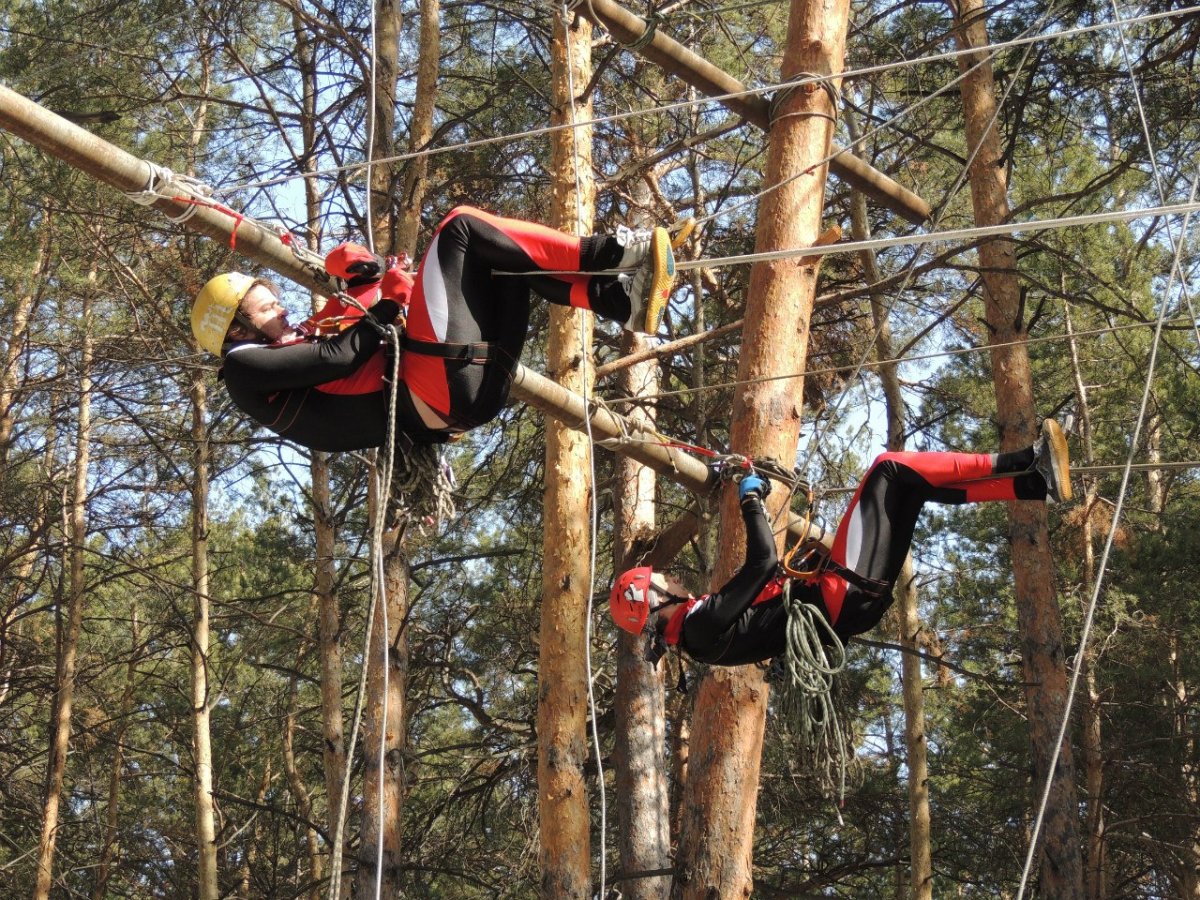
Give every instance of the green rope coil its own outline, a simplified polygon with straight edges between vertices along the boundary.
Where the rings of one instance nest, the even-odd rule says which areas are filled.
[[[844,798],[848,760],[846,742],[833,698],[834,678],[846,665],[845,648],[821,611],[815,606],[792,595],[792,579],[784,584],[783,600],[787,614],[786,646],[781,710],[790,728],[818,763],[823,783],[833,788],[832,762],[836,759],[838,772],[837,783],[839,806]]]

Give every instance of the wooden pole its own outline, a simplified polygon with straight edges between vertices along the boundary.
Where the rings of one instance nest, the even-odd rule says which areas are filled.
[[[759,94],[748,94],[749,88],[728,74],[666,35],[656,30],[646,39],[646,32],[653,27],[612,0],[590,0],[577,8],[578,12],[607,29],[623,44],[632,45],[635,52],[711,97],[721,97],[720,102],[733,112],[765,131],[771,129],[772,101]],[[848,151],[834,144],[831,151],[838,154],[829,163],[831,170],[843,180],[862,191],[879,203],[918,225],[930,219],[931,209],[924,200]],[[805,85],[804,90],[823,89],[813,85]]]

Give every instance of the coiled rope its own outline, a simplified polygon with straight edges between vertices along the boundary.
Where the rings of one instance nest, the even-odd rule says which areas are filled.
[[[838,806],[844,801],[848,757],[847,742],[834,700],[835,677],[846,667],[846,649],[822,612],[793,593],[793,580],[789,579],[784,583],[783,602],[787,613],[786,650],[783,660],[783,677],[779,707],[787,727],[814,761],[822,784],[832,789],[834,785],[832,763],[836,759]]]

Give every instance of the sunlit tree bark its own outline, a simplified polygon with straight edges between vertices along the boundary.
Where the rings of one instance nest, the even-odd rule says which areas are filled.
[[[537,712],[541,895],[548,900],[583,900],[591,896],[589,795],[583,775],[588,755],[587,724],[587,645],[590,574],[591,471],[586,436],[547,417],[544,504],[543,570]],[[552,225],[572,234],[589,233],[594,215],[594,188],[590,150],[591,128],[556,132],[552,139]],[[579,17],[565,20],[555,11],[551,46],[554,107],[552,125],[591,118],[591,104],[576,104],[572,94],[589,81],[591,26]],[[557,381],[576,393],[590,392],[590,374],[592,314],[565,308],[551,308],[546,365]]]
[[[699,684],[692,726],[692,746],[673,894],[688,899],[749,897],[752,889],[752,844],[768,688],[759,669],[746,667],[710,671]],[[750,278],[737,379],[744,387],[735,393],[730,449],[743,455],[791,459],[795,452],[802,406],[802,381],[778,381],[772,377],[804,370],[818,266],[815,260],[803,258],[755,265]],[[781,186],[764,195],[759,204],[755,251],[811,246],[820,233],[827,167],[817,164],[827,156],[832,140],[833,105],[824,90],[811,84],[780,97],[769,136],[765,184]],[[819,6],[798,0],[792,3],[781,80],[794,80],[801,71],[836,75],[843,67],[849,3],[840,1]],[[719,539],[720,555],[713,585],[722,585],[742,562],[746,538],[733,491],[722,499]],[[810,177],[792,178],[815,165]]]

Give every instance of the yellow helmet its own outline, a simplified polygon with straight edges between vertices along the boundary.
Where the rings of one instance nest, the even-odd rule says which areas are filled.
[[[239,304],[254,285],[256,280],[250,276],[240,273],[232,272],[212,277],[198,294],[192,306],[191,317],[192,331],[201,347],[216,355],[220,355],[227,332],[236,314]]]

